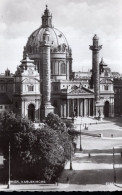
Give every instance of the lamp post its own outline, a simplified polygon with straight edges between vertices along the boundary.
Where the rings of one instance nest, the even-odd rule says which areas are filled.
[[[71,142],[70,145],[70,170],[72,170],[72,151]]]
[[[82,121],[82,117],[81,117],[80,130],[80,151],[83,151],[81,143],[81,129]]]
[[[7,189],[8,188],[9,190],[10,186],[10,141],[9,144],[9,176]]]
[[[115,163],[114,150],[114,146],[113,148],[113,169],[114,179],[114,183],[116,183],[116,176],[115,167]]]

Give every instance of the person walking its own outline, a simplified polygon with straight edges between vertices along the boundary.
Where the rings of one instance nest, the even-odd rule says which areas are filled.
[[[59,178],[57,178],[57,187],[59,183]]]
[[[69,177],[67,175],[67,183],[69,183]]]

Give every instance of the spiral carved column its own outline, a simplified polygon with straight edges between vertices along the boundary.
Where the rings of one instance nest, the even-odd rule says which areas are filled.
[[[42,109],[41,115],[43,115],[43,118],[47,116],[49,112],[54,112],[54,108],[51,104],[51,73],[50,52],[50,34],[48,30],[46,29],[44,34],[43,35],[43,42],[41,46],[42,46],[43,50],[43,73],[42,90],[43,94],[42,95],[43,98]]]
[[[88,49],[92,50],[92,73],[93,85],[95,97],[95,116],[99,116],[99,117],[103,116],[103,106],[101,101],[100,100],[100,78],[99,73],[100,75],[99,68],[99,52],[102,48],[102,45],[99,45],[99,40],[96,34],[93,38],[93,45],[89,47],[91,48]]]

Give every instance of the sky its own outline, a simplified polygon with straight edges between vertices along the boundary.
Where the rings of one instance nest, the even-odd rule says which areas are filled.
[[[53,17],[52,22],[55,28],[56,28],[63,32],[67,38],[68,42],[72,49],[73,59],[73,71],[86,71],[92,67],[92,52],[89,48],[89,45],[92,45],[92,39],[95,33],[99,38],[99,44],[102,45],[102,49],[99,55],[99,61],[102,57],[107,65],[114,71],[122,73],[122,7],[122,0],[57,0],[0,0],[0,73],[4,72],[7,67],[14,73],[16,69],[17,65],[19,65],[23,55],[23,48],[26,44],[28,38],[32,32],[41,26],[41,17],[45,9],[46,3]]]

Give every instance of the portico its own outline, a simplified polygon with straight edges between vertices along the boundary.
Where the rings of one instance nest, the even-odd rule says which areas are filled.
[[[94,114],[93,107],[94,101],[94,97],[93,92],[90,91],[90,90],[83,88],[78,88],[68,93],[66,93],[61,95],[60,108],[60,117],[62,118],[66,118],[76,116],[93,116]]]

